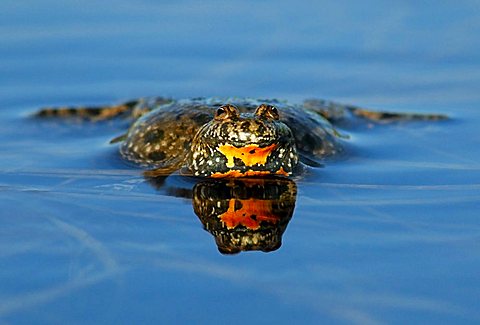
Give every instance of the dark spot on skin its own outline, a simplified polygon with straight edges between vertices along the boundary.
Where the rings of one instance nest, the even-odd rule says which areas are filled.
[[[221,128],[221,134],[227,134],[228,125],[226,123],[222,125]]]
[[[237,200],[235,201],[234,210],[239,210],[241,209],[243,205],[242,205],[241,201]]]
[[[51,116],[52,114],[52,109],[43,109],[39,111],[36,115],[36,116],[40,117],[44,117]]]
[[[144,143],[154,143],[158,141],[158,140],[162,140],[164,137],[164,133],[165,133],[163,129],[159,129],[157,128],[145,134],[144,139]]]
[[[250,154],[254,154],[256,152],[255,149],[253,149],[249,151]],[[242,152],[242,154],[243,154],[243,153]]]
[[[266,133],[266,129],[264,125],[262,124],[258,124],[258,127],[256,131],[254,132],[257,134],[264,134]]]
[[[257,217],[254,213],[253,215],[250,216],[251,219],[255,221],[256,221]]]
[[[315,138],[311,136],[311,135],[307,133],[302,138],[302,143],[305,149],[309,150],[314,147],[315,143]]]
[[[191,145],[192,144],[188,141],[185,141],[183,144],[183,148],[185,149],[189,149]]]
[[[210,114],[200,113],[198,114],[196,114],[191,117],[193,121],[197,123],[198,125],[202,125],[210,121],[211,120],[211,116]]]
[[[129,101],[125,103],[124,104],[124,105],[130,108],[132,108],[139,104],[139,100],[131,100],[133,101]]]
[[[161,161],[165,159],[166,158],[166,154],[163,152],[153,152],[148,155],[148,158],[154,161]]]
[[[245,132],[249,131],[251,125],[249,121],[244,121],[241,125],[242,130]]]
[[[392,113],[382,112],[384,113],[379,113],[379,118],[380,120],[385,119],[385,120],[394,118],[398,117],[398,114]]]
[[[233,158],[235,166],[245,166],[244,162],[241,159],[234,157],[234,160]]]
[[[102,109],[100,108],[89,108],[88,111],[89,111],[91,115],[99,115],[101,113]]]

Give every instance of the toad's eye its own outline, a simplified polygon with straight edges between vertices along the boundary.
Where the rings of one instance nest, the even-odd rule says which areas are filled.
[[[278,110],[275,106],[270,106],[270,110],[271,114],[277,116],[279,115]]]
[[[222,106],[223,107],[219,107],[216,112],[215,116],[218,117],[219,117],[224,114],[226,114],[226,111],[224,107]]]
[[[273,105],[261,104],[257,109],[255,113],[258,116],[270,119],[278,120],[279,118],[279,114],[278,109],[274,106]]]
[[[238,110],[235,106],[228,104],[227,105],[223,105],[218,108],[215,114],[215,119],[220,120],[231,118],[238,117],[239,113],[238,114]]]

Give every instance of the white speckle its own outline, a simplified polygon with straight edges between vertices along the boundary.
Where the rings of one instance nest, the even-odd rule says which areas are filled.
[[[156,149],[154,150],[159,150],[160,149],[160,145],[158,144],[156,144],[154,148]]]

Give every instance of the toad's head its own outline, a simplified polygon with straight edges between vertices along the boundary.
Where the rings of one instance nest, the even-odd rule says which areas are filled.
[[[279,112],[274,106],[263,104],[259,106],[254,113],[240,113],[235,106],[228,104],[219,107],[213,119],[201,127],[194,137],[187,163],[194,175],[212,177],[237,177],[267,175],[277,175],[290,176],[298,163],[298,157],[294,137],[289,127],[279,120]]]

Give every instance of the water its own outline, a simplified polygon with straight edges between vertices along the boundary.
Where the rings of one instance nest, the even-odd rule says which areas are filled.
[[[349,1],[322,2],[264,1],[222,2],[216,1],[163,3],[150,1],[18,1],[3,0],[0,6],[0,203],[0,323],[161,323],[182,322],[237,323],[271,321],[286,323],[295,321],[374,324],[379,323],[479,323],[480,225],[480,161],[478,132],[480,96],[480,6],[474,1],[413,2]],[[159,190],[143,178],[140,171],[124,164],[108,141],[124,130],[120,122],[90,125],[34,121],[28,115],[43,105],[110,103],[145,95],[164,95],[178,98],[200,96],[242,96],[283,98],[295,102],[314,96],[376,108],[449,114],[452,120],[436,123],[417,123],[345,130],[351,137],[351,152],[346,158],[312,170],[297,182],[296,206],[279,249],[269,253],[246,252],[231,256],[219,254],[214,239],[193,212],[190,180],[172,176]]]

